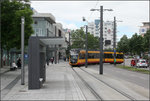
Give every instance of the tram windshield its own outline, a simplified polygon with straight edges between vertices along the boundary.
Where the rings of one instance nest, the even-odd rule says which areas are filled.
[[[71,59],[78,59],[78,55],[71,55]]]

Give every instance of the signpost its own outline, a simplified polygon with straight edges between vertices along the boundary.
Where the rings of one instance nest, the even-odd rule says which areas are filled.
[[[114,65],[116,65],[116,49],[114,47]]]

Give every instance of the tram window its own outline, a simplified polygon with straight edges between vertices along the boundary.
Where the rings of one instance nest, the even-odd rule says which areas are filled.
[[[104,54],[104,58],[113,58],[113,55],[111,54]]]
[[[99,54],[97,53],[88,53],[88,57],[89,59],[93,59],[96,58],[94,59],[99,58]]]
[[[93,57],[98,59],[99,57],[99,53],[95,53],[94,55],[95,56]]]
[[[123,59],[123,54],[117,54],[116,58],[121,59]]]
[[[88,53],[88,58],[91,58],[91,53]]]
[[[79,60],[80,59],[85,59],[85,54],[80,54]]]
[[[94,53],[88,53],[88,58],[91,59],[89,58],[94,58]]]
[[[96,58],[96,53],[94,53],[94,58]]]

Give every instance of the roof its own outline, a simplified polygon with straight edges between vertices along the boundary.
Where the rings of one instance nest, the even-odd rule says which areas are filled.
[[[150,24],[150,22],[141,22],[144,24]]]
[[[54,24],[58,29],[62,29],[63,25],[60,23],[56,23]]]
[[[32,17],[35,18],[45,18],[52,23],[55,23],[55,17],[50,13],[35,13],[37,14],[33,14]]]

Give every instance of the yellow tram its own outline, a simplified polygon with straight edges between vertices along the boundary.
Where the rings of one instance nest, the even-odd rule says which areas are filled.
[[[72,50],[70,51],[69,64],[73,66],[77,66],[84,65],[85,63],[85,57],[86,51],[84,50]],[[88,58],[87,60],[88,64],[98,64],[100,60],[99,57],[100,51],[88,51]],[[109,63],[113,64],[114,62],[114,52],[112,51],[104,51],[103,58],[103,63]],[[118,64],[123,63],[124,61],[124,54],[121,52],[116,52],[116,58],[115,63]]]

